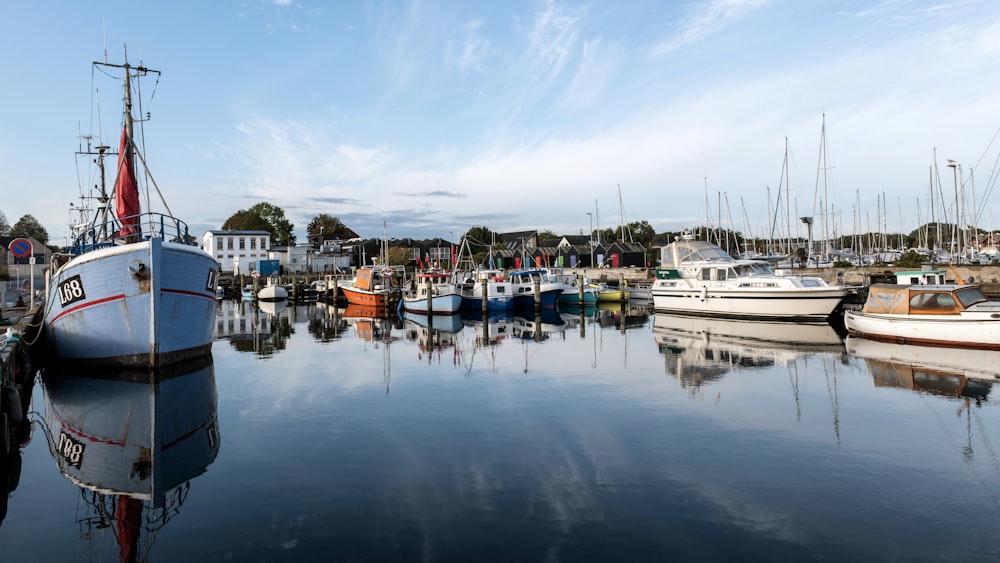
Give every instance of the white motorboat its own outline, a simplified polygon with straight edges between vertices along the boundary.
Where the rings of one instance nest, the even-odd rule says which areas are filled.
[[[937,285],[923,284],[907,285],[885,284],[872,284],[866,302],[860,311],[847,310],[844,314],[845,325],[850,334],[876,340],[907,344],[1000,350],[1000,302],[989,300],[978,285],[954,284]]]
[[[757,260],[735,259],[719,246],[707,241],[694,240],[689,232],[661,249],[661,264],[651,289],[654,309],[659,312],[744,319],[758,319],[792,321],[824,321],[833,313],[848,294],[848,288],[829,285],[819,277],[793,275],[783,270],[776,271],[766,262]]]
[[[279,278],[275,274],[268,277],[266,285],[258,291],[258,300],[264,302],[270,302],[285,301],[288,297],[288,293],[285,287],[281,285]]]

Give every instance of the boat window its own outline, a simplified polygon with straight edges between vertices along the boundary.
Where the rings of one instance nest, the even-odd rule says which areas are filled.
[[[717,279],[720,281],[724,281],[727,279],[727,275],[728,269],[717,269]]]
[[[979,287],[971,287],[956,292],[956,295],[964,308],[967,308],[972,305],[981,302],[988,301],[988,299]]]
[[[704,280],[710,280],[711,278],[711,269],[707,268],[705,268],[701,270],[701,279]]]
[[[910,301],[910,308],[912,312],[933,311],[949,311],[955,308],[956,302],[950,293],[920,293],[913,296]]]

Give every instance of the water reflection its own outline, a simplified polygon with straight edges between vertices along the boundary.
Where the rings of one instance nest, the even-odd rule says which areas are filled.
[[[987,399],[993,381],[1000,381],[1000,351],[976,350],[908,345],[881,342],[860,338],[850,337],[847,341],[847,349],[850,354],[864,360],[877,387],[894,387],[946,396],[970,398],[980,401]]]
[[[418,358],[429,362],[442,360],[446,351],[451,353],[453,363],[458,364],[459,360],[458,334],[464,326],[461,316],[457,314],[447,315],[433,315],[429,317],[422,314],[406,311],[404,315],[404,336],[407,341],[418,343]]]
[[[289,319],[288,311],[294,311],[295,307],[288,307],[286,302],[261,302],[259,306],[250,300],[223,300],[218,303],[214,336],[216,340],[228,340],[233,348],[241,352],[250,352],[262,357],[269,357],[286,348],[288,339],[294,331],[293,324]]]
[[[730,320],[672,315],[656,313],[654,317],[653,330],[657,345],[664,358],[666,372],[675,376],[683,387],[697,387],[719,379],[731,371],[773,367],[777,365],[789,365],[804,355],[818,352],[840,354],[844,352],[843,340],[830,324],[824,323],[788,323]]]
[[[215,459],[219,449],[216,387],[212,357],[194,362],[157,370],[101,372],[46,372],[41,379],[45,404],[44,427],[50,451],[62,475],[80,488],[80,508],[76,517],[81,538],[88,539],[92,549],[100,549],[109,544],[101,539],[113,538],[121,561],[145,561],[160,529],[178,515],[190,492],[190,481],[204,472]]]

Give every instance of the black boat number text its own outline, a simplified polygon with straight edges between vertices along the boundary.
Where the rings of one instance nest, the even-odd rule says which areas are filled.
[[[61,306],[64,307],[73,303],[84,300],[86,298],[82,281],[79,274],[66,279],[57,285],[57,290],[59,295]]]
[[[82,461],[84,451],[86,447],[84,443],[75,439],[64,432],[60,432],[57,450],[58,454],[70,465],[77,468],[80,468]]]

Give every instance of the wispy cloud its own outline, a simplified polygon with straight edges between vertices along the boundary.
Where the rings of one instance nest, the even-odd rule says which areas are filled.
[[[446,41],[446,60],[449,65],[463,71],[472,70],[483,71],[482,62],[489,52],[490,46],[490,40],[481,34],[480,30],[483,25],[483,21],[478,19],[461,24],[453,35]]]
[[[714,0],[706,4],[696,4],[689,14],[678,25],[678,33],[672,37],[655,45],[651,51],[651,55],[659,55],[671,53],[687,45],[697,42],[722,31],[732,24],[757,9],[768,4],[769,0]]]

